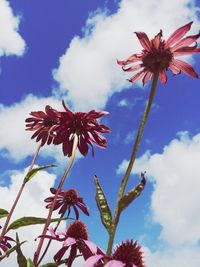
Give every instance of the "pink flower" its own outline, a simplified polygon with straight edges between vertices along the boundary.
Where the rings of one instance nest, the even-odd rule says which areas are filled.
[[[67,263],[66,261],[66,266],[71,267],[73,262],[76,257],[78,251],[82,254],[85,260],[93,255],[99,254],[99,253],[103,254],[104,252],[98,248],[95,244],[88,240],[89,238],[87,229],[84,223],[80,221],[76,220],[68,226],[66,232],[64,232],[56,234],[53,229],[54,228],[49,227],[49,231],[51,235],[38,236],[41,237],[39,238],[44,237],[52,240],[56,240],[62,242],[63,242],[62,247],[55,255],[54,258],[55,262],[57,262],[61,261],[61,260],[68,249],[71,248]]]
[[[12,245],[11,247],[10,241],[15,242],[15,240],[8,236],[4,236],[1,242],[0,243],[0,256],[2,256],[2,254],[1,249],[3,252],[3,254],[7,252],[6,251],[9,249],[11,249]],[[0,229],[2,228],[0,225]]]
[[[41,143],[42,147],[46,142],[48,145],[52,143],[54,137],[54,133],[53,132],[55,128],[55,127],[59,122],[60,112],[52,108],[48,105],[45,108],[45,112],[41,111],[35,111],[30,113],[31,117],[30,117],[25,120],[26,124],[26,130],[30,131],[34,131],[36,132],[32,135],[31,139],[36,138],[36,142],[40,141],[41,139]]]
[[[186,63],[186,62],[176,58],[176,57],[195,54],[200,52],[200,48],[197,45],[196,40],[200,37],[200,33],[192,35],[185,37],[184,36],[190,29],[193,22],[190,22],[175,31],[166,41],[162,39],[162,30],[150,41],[148,37],[145,32],[135,32],[143,48],[142,52],[139,54],[134,54],[130,56],[127,60],[118,61],[118,64],[122,65],[123,70],[128,72],[132,71],[141,70],[128,80],[131,82],[135,82],[142,78],[143,84],[145,84],[156,73],[158,72],[161,83],[166,83],[167,79],[166,70],[171,70],[173,74],[177,74],[181,73],[181,71],[193,77],[198,78],[198,75],[190,64]],[[126,66],[130,64],[138,62],[138,64],[128,67]],[[195,44],[192,46],[190,45]]]
[[[74,140],[74,136],[77,135],[78,139],[78,149],[82,155],[86,156],[88,152],[88,146],[92,147],[92,154],[94,155],[93,143],[94,144],[102,148],[106,148],[106,139],[99,134],[104,133],[109,133],[110,129],[106,126],[97,122],[97,119],[109,113],[103,111],[99,112],[92,110],[88,113],[82,112],[76,112],[74,113],[68,109],[63,100],[63,105],[66,112],[61,112],[61,118],[59,126],[56,129],[57,134],[53,142],[55,144],[63,144],[63,154],[70,157],[72,153],[72,149]]]
[[[137,243],[138,242],[130,240],[132,241],[127,240],[125,243],[123,242],[115,248],[115,249],[111,256],[109,257],[104,254],[100,255],[94,255],[87,259],[83,267],[134,267],[145,267],[142,255],[143,253],[140,246],[139,247]],[[106,260],[106,264],[105,265],[104,260]]]
[[[77,221],[79,217],[79,213],[77,208],[79,208],[87,215],[89,215],[89,212],[87,207],[83,201],[83,199],[82,198],[78,196],[78,192],[74,189],[71,189],[66,191],[62,190],[61,191],[58,196],[56,200],[54,210],[56,210],[60,208],[59,213],[60,214],[64,215],[64,214],[67,210],[68,212],[67,216],[69,216],[72,207],[74,209],[76,216]],[[54,199],[54,196],[50,196],[52,197],[49,197],[44,200],[45,202],[49,203],[46,207],[46,208],[50,208],[52,203]],[[50,190],[52,194],[56,195],[56,189],[52,188]]]

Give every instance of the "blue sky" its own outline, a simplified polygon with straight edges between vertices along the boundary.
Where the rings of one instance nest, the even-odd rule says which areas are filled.
[[[46,104],[61,109],[61,98],[75,111],[87,111],[93,108],[108,111],[109,115],[101,120],[113,130],[107,137],[108,146],[106,150],[95,149],[95,155],[93,159],[90,152],[84,160],[79,155],[68,180],[65,184],[65,188],[76,188],[90,208],[91,217],[81,216],[88,226],[91,239],[106,250],[107,233],[101,224],[94,197],[95,191],[92,175],[97,174],[113,211],[121,179],[131,152],[133,142],[149,92],[150,82],[143,88],[140,83],[132,85],[125,80],[132,74],[125,74],[116,63],[116,58],[123,59],[131,54],[140,52],[141,47],[133,31],[145,31],[151,38],[163,29],[164,39],[177,28],[192,20],[194,22],[191,33],[198,33],[200,26],[199,13],[200,1],[174,0],[172,4],[161,0],[158,7],[156,0],[149,0],[147,4],[137,0],[77,1],[0,0],[0,24],[4,25],[0,30],[0,69],[0,122],[2,126],[0,133],[0,154],[1,160],[0,169],[1,173],[0,180],[1,208],[9,208],[20,185],[24,170],[30,163],[37,146],[35,142],[30,140],[30,134],[24,131],[24,120],[32,110],[43,110]],[[115,243],[131,238],[139,241],[140,245],[144,246],[146,263],[150,267],[170,267],[200,266],[200,249],[199,245],[200,235],[200,211],[198,205],[200,189],[199,177],[200,145],[199,102],[200,96],[199,81],[183,74],[174,77],[169,72],[167,85],[158,84],[155,99],[139,151],[134,171],[128,185],[128,190],[139,182],[138,175],[142,170],[147,172],[148,183],[143,193],[123,214],[117,232]],[[49,172],[43,172],[30,183],[13,218],[26,215],[45,216],[46,212],[42,201],[48,194],[49,187],[58,182],[55,177],[60,177],[67,163],[67,159],[62,154],[61,147],[49,147],[43,149],[37,163],[38,165],[56,163],[59,167]],[[30,237],[30,229],[20,232],[22,239],[34,239],[42,229],[37,226]],[[186,59],[194,66],[196,71],[200,74],[199,55]],[[29,255],[34,246],[34,241],[25,247],[24,251]],[[14,264],[12,258],[6,263]],[[55,253],[56,247],[51,249]]]

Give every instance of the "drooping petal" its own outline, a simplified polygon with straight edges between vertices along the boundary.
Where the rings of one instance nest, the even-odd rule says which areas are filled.
[[[83,265],[83,267],[94,267],[94,266],[99,260],[103,258],[103,255],[97,255],[93,256],[87,259]]]
[[[181,72],[180,68],[179,68],[172,63],[174,62],[171,62],[169,66],[169,69],[176,75],[181,73]]]
[[[193,22],[190,22],[176,30],[167,40],[165,44],[165,48],[168,48],[180,40],[190,29]]]
[[[135,33],[137,36],[142,46],[145,50],[150,51],[151,49],[151,43],[147,35],[145,34],[147,33],[141,32],[135,32]]]
[[[161,83],[165,84],[167,81],[167,76],[165,70],[163,70],[159,72],[159,76]]]
[[[140,79],[144,76],[146,72],[143,70],[139,72],[129,79],[128,80],[128,81],[133,83],[134,82],[138,81]]]
[[[124,60],[117,60],[117,63],[120,65],[126,65],[140,61],[141,61],[142,57],[142,54],[135,54],[131,55],[128,59]]]
[[[190,76],[195,77],[193,78],[198,78],[198,74],[195,71],[191,65],[181,60],[175,59],[172,61],[174,65],[182,71]]]
[[[195,35],[188,36],[176,43],[170,50],[173,52],[177,50],[178,49],[185,47],[187,47],[195,42],[196,42],[196,40],[200,37],[200,33],[199,33]]]
[[[174,57],[180,56],[191,55],[195,54],[200,52],[200,48],[195,46],[196,47],[184,47],[179,49],[174,52],[173,53]]]
[[[76,243],[76,242],[75,238],[68,237],[65,241],[64,240],[63,246],[68,247]]]
[[[137,70],[141,68],[142,66],[142,64],[138,64],[131,67],[127,68],[122,67],[123,70],[129,72]]]
[[[142,83],[143,81],[143,85],[146,84],[151,77],[152,76],[152,72],[148,71],[147,71],[143,78]]]

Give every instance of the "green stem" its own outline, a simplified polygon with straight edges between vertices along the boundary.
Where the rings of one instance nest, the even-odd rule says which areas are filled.
[[[45,235],[47,231],[51,221],[51,217],[54,210],[54,207],[56,203],[57,198],[61,190],[63,184],[73,164],[75,157],[78,141],[78,139],[76,135],[75,134],[74,142],[73,146],[72,155],[70,159],[69,163],[61,179],[57,189],[56,192],[55,196],[50,209],[49,210],[48,216],[46,222],[46,223],[43,230],[42,235],[43,236]],[[41,237],[36,251],[34,255],[34,266],[37,267],[38,265],[38,260],[42,246],[44,241],[44,237]]]
[[[120,216],[119,211],[119,202],[122,197],[123,197],[125,189],[133,167],[134,162],[136,158],[138,150],[141,140],[144,130],[145,125],[149,114],[150,110],[154,97],[156,89],[156,87],[158,79],[158,73],[156,73],[155,75],[154,73],[151,89],[149,98],[145,108],[141,122],[138,131],[136,139],[134,145],[129,163],[125,174],[121,183],[116,207],[115,211],[115,215],[113,221],[112,229],[110,232],[107,250],[107,255],[109,255],[110,256],[112,249],[113,244],[116,231],[116,230]]]
[[[1,242],[7,230],[7,228],[9,224],[11,218],[17,204],[20,198],[26,183],[24,180],[21,186],[11,209],[8,216],[7,217],[3,228],[1,232],[0,241]],[[35,153],[34,157],[30,166],[28,170],[27,174],[32,170],[38,155],[41,147],[41,143],[40,143]]]

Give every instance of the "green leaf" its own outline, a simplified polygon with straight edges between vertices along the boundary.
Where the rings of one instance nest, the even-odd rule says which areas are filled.
[[[16,232],[16,240],[17,244],[16,249],[17,256],[17,260],[19,267],[27,267],[27,261],[25,257],[22,252],[20,245],[18,234]]]
[[[37,173],[38,172],[45,169],[52,167],[56,167],[56,165],[50,164],[52,165],[39,166],[41,167],[34,168],[30,171],[28,172],[24,179],[24,183],[26,183],[36,175]]]
[[[7,210],[3,209],[0,208],[0,218],[7,217],[9,213]]]
[[[130,203],[131,203],[140,195],[144,188],[146,183],[146,180],[144,174],[146,173],[141,173],[141,183],[137,185],[137,186],[127,193],[120,199],[119,204],[119,213],[121,213],[124,209],[128,207]]]
[[[12,223],[10,225],[7,230],[7,232],[12,229],[13,230],[17,229],[21,227],[32,225],[39,224],[45,224],[46,222],[46,218],[32,217],[23,217],[19,219],[18,219]],[[50,222],[56,222],[68,219],[71,219],[69,218],[55,218],[50,220],[52,221]]]
[[[29,258],[27,260],[27,267],[34,267],[34,265],[33,261]]]
[[[100,213],[102,224],[104,225],[108,232],[110,231],[112,224],[112,216],[111,211],[107,202],[106,198],[100,185],[98,179],[98,178],[95,174],[94,178],[96,189],[96,202]]]
[[[10,254],[16,250],[17,246],[19,246],[20,244],[20,246],[28,241],[24,241],[20,243],[19,244],[14,246],[6,251],[5,254],[4,254],[0,257],[0,261],[4,259],[4,258],[9,256]]]

